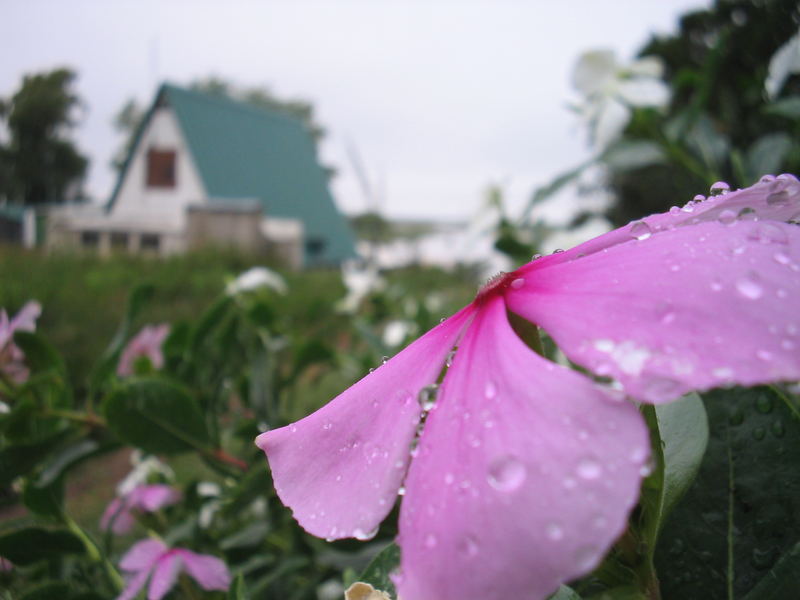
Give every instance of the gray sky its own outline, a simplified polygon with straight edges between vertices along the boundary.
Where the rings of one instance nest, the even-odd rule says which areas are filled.
[[[340,170],[332,188],[341,209],[359,213],[367,207],[346,151],[349,144],[357,149],[389,215],[464,218],[477,211],[488,183],[502,182],[512,203],[519,206],[535,187],[586,155],[585,134],[565,105],[574,96],[569,83],[570,70],[581,51],[602,47],[615,49],[621,58],[630,59],[651,33],[671,33],[681,13],[708,5],[709,0],[521,1],[506,0],[412,1],[252,1],[0,0],[0,32],[3,58],[0,62],[0,97],[15,91],[23,74],[68,65],[80,74],[75,87],[89,108],[75,132],[80,149],[92,159],[87,189],[99,200],[108,197],[115,179],[108,162],[120,142],[111,125],[112,117],[130,96],[146,106],[162,79],[181,84],[213,74],[245,86],[265,85],[281,96],[312,100],[327,133],[322,159]]]

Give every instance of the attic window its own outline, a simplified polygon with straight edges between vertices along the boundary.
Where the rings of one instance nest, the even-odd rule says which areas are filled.
[[[176,171],[175,166],[176,152],[169,150],[166,151],[150,149],[147,155],[147,173],[146,178],[147,187],[158,188],[174,188],[176,184]]]

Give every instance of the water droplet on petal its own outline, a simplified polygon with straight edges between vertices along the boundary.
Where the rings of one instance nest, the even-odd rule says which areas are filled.
[[[459,542],[458,547],[459,553],[467,558],[471,558],[477,556],[479,552],[479,546],[475,537],[467,535]]]
[[[790,195],[788,190],[782,190],[782,191],[770,193],[766,199],[767,204],[771,206],[778,207],[786,206],[790,203],[791,199]]]
[[[755,405],[757,411],[763,414],[767,414],[771,412],[773,408],[773,404],[771,399],[765,394],[761,394],[756,400]]]
[[[777,263],[785,266],[791,264],[792,260],[788,255],[782,252],[776,252],[773,256],[773,258]]]
[[[456,355],[456,351],[455,350],[451,350],[448,354],[446,358],[445,363],[448,368],[452,366],[453,361]]]
[[[434,407],[439,388],[438,384],[432,384],[423,387],[419,392],[418,401],[421,408],[424,412],[428,412]]]
[[[647,383],[645,387],[645,397],[653,402],[662,402],[676,398],[680,395],[681,385],[678,381],[665,377],[657,376],[651,378]]]
[[[363,541],[367,541],[372,539],[378,534],[379,527],[375,527],[373,530],[366,532],[360,528],[356,528],[353,532],[352,538],[353,537],[358,540]]]
[[[643,462],[649,454],[649,450],[642,446],[634,447],[629,456],[631,461],[635,464],[639,464]]]
[[[649,225],[644,221],[637,221],[632,224],[630,228],[630,235],[635,239],[642,241],[647,239],[652,236],[652,231]]]
[[[770,183],[776,180],[775,176],[770,174],[765,174],[767,175],[762,176],[759,181],[761,183]]]
[[[788,244],[788,235],[784,229],[773,223],[761,222],[752,229],[748,234],[748,238],[752,240],[757,241],[763,244],[780,244],[784,245]]]
[[[527,474],[525,465],[515,457],[511,456],[503,456],[493,461],[490,466],[488,474],[488,482],[494,489],[504,492],[511,492],[519,488],[525,480]]]
[[[532,261],[538,260],[538,259],[542,258],[542,254],[538,253],[532,255]]]
[[[525,283],[525,282],[524,278],[516,278],[510,283],[510,287],[514,289],[520,289]]]
[[[602,468],[599,462],[593,458],[586,457],[580,460],[577,466],[577,474],[584,479],[589,480],[597,479],[602,473]]]
[[[718,217],[719,222],[725,225],[731,225],[737,221],[737,214],[734,210],[726,209],[721,211]]]
[[[785,435],[785,429],[782,420],[777,420],[771,424],[770,429],[774,436],[780,438]]]
[[[717,181],[711,185],[710,190],[710,196],[716,196],[728,193],[730,190],[729,184],[723,181]]]
[[[488,380],[485,385],[484,394],[486,399],[494,399],[497,393],[497,388],[494,381]]]
[[[559,524],[555,522],[551,522],[546,525],[545,531],[548,538],[553,541],[558,541],[564,538],[564,533],[563,529]]]
[[[600,555],[596,547],[591,545],[581,546],[576,552],[575,557],[576,567],[582,572],[587,571],[595,566]]]
[[[760,278],[754,271],[749,271],[748,273],[736,281],[736,288],[740,295],[746,298],[753,300],[759,299],[763,294],[763,288],[760,282]]]
[[[706,200],[706,196],[705,196],[701,194],[698,194],[694,196],[692,200],[696,203],[702,202]]]
[[[723,288],[722,282],[717,278],[716,278],[714,279],[713,279],[710,285],[712,291],[718,292],[722,290]]]
[[[756,351],[756,356],[761,360],[766,362],[771,360],[773,356],[771,352],[767,350],[761,349],[760,349]]]
[[[404,486],[401,486],[398,490],[397,494],[399,495],[397,496],[403,496],[406,494],[406,490]]]
[[[434,534],[430,533],[431,534],[426,535],[424,542],[425,547],[430,549],[434,548],[437,544],[438,541],[436,536]]]
[[[758,216],[754,209],[748,207],[744,207],[739,211],[737,215],[737,219],[741,221],[758,221]]]

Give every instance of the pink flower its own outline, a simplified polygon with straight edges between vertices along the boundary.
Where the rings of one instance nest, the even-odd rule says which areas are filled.
[[[205,590],[228,590],[231,578],[225,563],[214,556],[198,554],[183,548],[170,549],[159,540],[150,539],[137,542],[123,557],[120,563],[121,570],[128,572],[127,586],[116,600],[132,600],[150,579],[147,600],[161,600],[175,584],[181,571],[185,571],[191,577]]]
[[[9,319],[5,310],[0,310],[0,370],[15,383],[21,383],[28,379],[28,370],[24,364],[24,355],[21,349],[13,343],[13,336],[15,331],[35,331],[35,323],[41,312],[41,305],[35,301],[28,301],[13,319]]]
[[[420,338],[318,411],[295,424],[261,434],[255,442],[267,455],[278,494],[307,532],[330,539],[371,537],[402,492],[398,539],[402,557],[396,584],[403,600],[496,599],[513,597],[544,598],[562,583],[592,571],[625,529],[629,512],[636,503],[650,453],[649,435],[637,408],[624,397],[653,404],[671,401],[689,390],[800,379],[800,228],[783,222],[800,217],[800,183],[793,176],[766,177],[750,188],[709,198],[635,222],[567,251],[541,258],[486,283],[472,303]],[[569,359],[596,374],[617,381],[610,388],[541,357],[523,343],[508,323],[508,310],[546,329]],[[446,363],[448,367],[432,407],[427,402]],[[423,430],[415,442],[421,416],[427,413]]]
[[[0,573],[5,572],[10,572],[14,568],[12,563],[8,560],[0,556]]]
[[[154,484],[152,485],[139,485],[127,494],[111,501],[102,515],[100,525],[101,529],[106,530],[110,528],[115,534],[122,535],[129,532],[135,523],[134,511],[147,512],[153,512],[178,502],[181,496],[179,492],[170,486],[162,484]]]
[[[133,375],[136,360],[141,357],[147,357],[155,369],[159,369],[165,364],[161,348],[171,328],[167,323],[159,325],[147,325],[133,338],[129,342],[123,351],[118,364],[117,374],[122,377]]]

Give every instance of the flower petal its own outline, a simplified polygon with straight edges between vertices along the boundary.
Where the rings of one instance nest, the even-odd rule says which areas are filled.
[[[152,575],[148,591],[148,600],[161,600],[170,590],[175,584],[182,566],[182,555],[174,549],[163,555],[158,561]]]
[[[447,355],[455,344],[473,310],[468,307],[436,327],[316,412],[295,424],[261,434],[255,442],[266,453],[272,472],[276,490],[284,504],[291,508],[300,525],[311,534],[334,539],[348,537],[367,538],[392,508],[409,461],[409,447],[419,420],[420,410],[417,398],[422,388],[436,381]]]
[[[520,274],[531,268],[537,269],[566,262],[595,253],[619,244],[635,241],[679,227],[693,226],[705,222],[718,222],[728,224],[736,220],[750,221],[759,220],[790,221],[800,220],[800,182],[792,175],[784,174],[777,177],[766,175],[757,183],[747,188],[709,198],[701,202],[691,201],[681,208],[673,207],[669,212],[652,215],[590,240],[565,252],[545,257],[520,269]]]
[[[106,530],[110,528],[115,535],[123,535],[129,532],[132,528],[135,522],[134,518],[130,513],[130,509],[124,498],[116,498],[109,503],[101,518],[100,525],[101,530]]]
[[[126,579],[126,586],[116,600],[133,600],[146,583],[150,575],[150,569],[145,569]]]
[[[539,270],[530,270],[523,277],[525,284],[509,290],[506,297],[511,310],[544,327],[570,359],[601,375],[616,378],[633,397],[655,403],[669,401],[691,389],[709,389],[726,383],[748,385],[800,378],[800,227],[772,221],[732,222],[729,226],[714,222],[676,229],[638,241],[617,245],[578,260]]]
[[[36,301],[30,301],[25,304],[11,321],[9,325],[12,331],[18,330],[23,331],[34,331],[36,321],[41,314],[41,305]]]
[[[167,551],[167,547],[160,541],[155,539],[146,539],[135,544],[123,557],[120,562],[120,568],[126,571],[132,571],[149,570],[162,554]]]
[[[621,99],[631,106],[638,107],[647,107],[645,106],[657,107],[664,106],[669,101],[670,95],[670,89],[668,85],[659,79],[653,79],[642,77],[634,77],[620,82],[617,92]]]
[[[142,485],[133,491],[131,499],[133,506],[147,512],[153,512],[167,506],[174,504],[180,500],[180,493],[171,486],[163,484]]]
[[[601,92],[612,83],[616,76],[619,67],[613,50],[597,50],[585,52],[579,57],[572,74],[572,84],[581,93],[586,96]]]
[[[649,456],[648,432],[636,408],[592,383],[586,377],[540,358],[523,344],[509,326],[501,298],[488,299],[465,334],[422,435],[418,453],[409,470],[400,518],[401,573],[396,577],[399,597],[417,600],[441,600],[445,598],[543,598],[564,581],[590,571],[625,528],[628,514],[638,497],[642,466]]]
[[[603,99],[599,104],[599,111],[594,125],[593,136],[593,140],[596,145],[601,148],[605,148],[612,142],[618,138],[625,128],[630,120],[631,112],[627,106],[615,98],[609,97]]]
[[[198,554],[188,550],[182,549],[178,549],[181,555],[186,569],[202,588],[206,590],[226,590],[230,587],[231,576],[225,563],[215,556]]]

